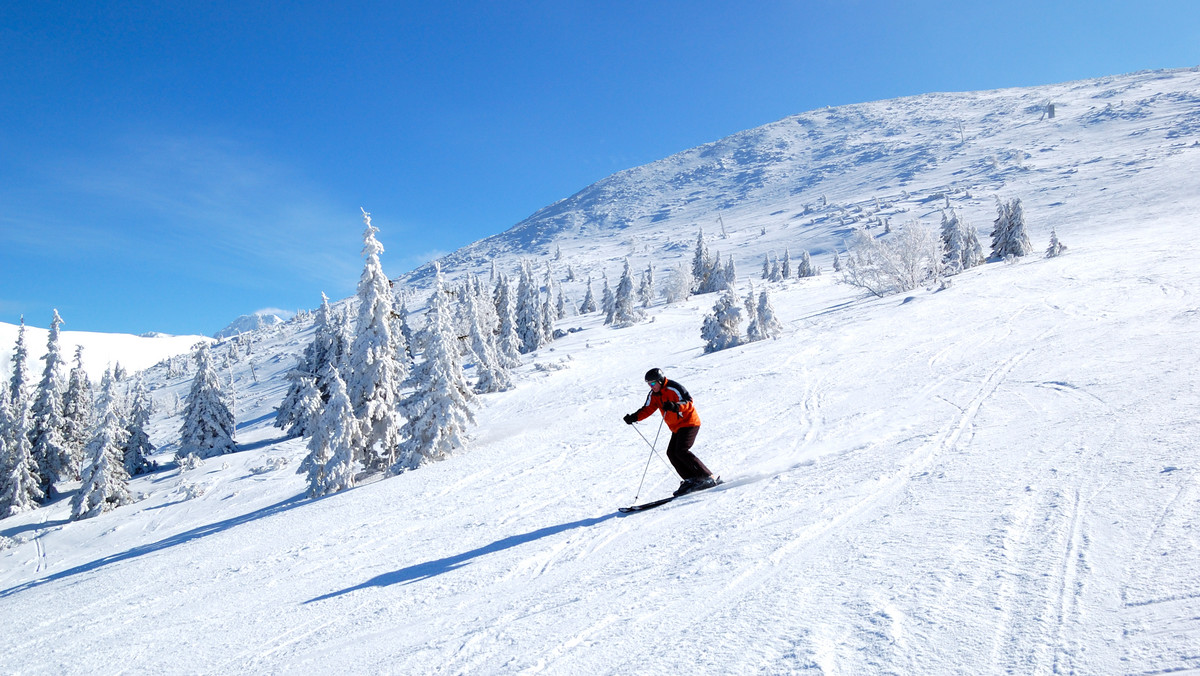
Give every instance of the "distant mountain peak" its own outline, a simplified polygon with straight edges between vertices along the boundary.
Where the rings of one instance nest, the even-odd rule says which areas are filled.
[[[265,311],[240,316],[223,329],[212,336],[218,340],[285,323],[284,319],[275,314]]]

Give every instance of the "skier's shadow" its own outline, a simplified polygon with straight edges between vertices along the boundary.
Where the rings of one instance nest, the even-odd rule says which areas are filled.
[[[304,603],[308,604],[337,597],[359,590],[375,587],[383,587],[399,584],[410,584],[450,572],[466,565],[475,559],[574,529],[590,527],[618,516],[619,512],[543,528],[524,534],[506,537],[485,546],[456,555],[414,565],[377,576],[360,584],[314,598]]]

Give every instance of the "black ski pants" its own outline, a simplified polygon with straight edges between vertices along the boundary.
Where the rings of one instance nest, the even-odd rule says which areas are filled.
[[[690,451],[696,439],[700,428],[696,427],[683,427],[673,433],[668,444],[666,454],[668,459],[682,479],[699,479],[712,476],[711,472],[697,456]]]

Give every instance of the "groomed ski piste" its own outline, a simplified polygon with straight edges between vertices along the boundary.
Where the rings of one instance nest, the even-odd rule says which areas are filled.
[[[1145,674],[1200,670],[1200,475],[1197,468],[1200,269],[1195,259],[1200,193],[1200,71],[1187,69],[1030,89],[928,97],[864,105],[942,111],[940,121],[898,132],[898,142],[954,144],[960,119],[993,121],[995,147],[971,150],[971,121],[960,162],[939,157],[901,189],[883,157],[827,171],[816,192],[760,200],[722,213],[728,239],[709,224],[710,248],[736,256],[742,280],[768,290],[785,328],[782,336],[705,355],[698,330],[716,295],[651,308],[646,322],[614,330],[595,315],[567,317],[559,328],[582,328],[532,355],[515,371],[516,389],[480,397],[470,445],[442,462],[313,501],[304,497],[303,440],[283,440],[270,421],[287,383],[282,379],[311,334],[298,322],[266,330],[253,345],[253,378],[246,357],[223,370],[235,380],[239,451],[183,472],[173,467],[131,482],[143,500],[92,519],[71,523],[66,500],[0,522],[0,671],[8,673],[445,673],[656,674],[676,673]],[[988,240],[995,196],[1022,198],[1035,252],[1012,263],[992,262],[953,277],[951,285],[877,298],[839,282],[828,253],[814,255],[822,276],[769,284],[758,279],[764,253],[837,238],[837,226],[773,226],[821,198],[841,204],[870,204],[881,182],[888,182],[893,229],[914,218],[936,225],[946,197]],[[694,450],[726,483],[641,513],[619,514],[618,508],[670,495],[679,480],[621,418],[644,402],[644,370],[654,366],[688,386],[704,423]],[[697,223],[687,211],[677,218],[637,221],[632,233],[563,242],[568,259],[616,274],[625,254],[657,256],[661,271],[690,259]],[[152,437],[168,464],[180,419],[161,405]],[[188,381],[151,372],[158,402],[186,391]],[[662,451],[668,434],[653,417],[637,428]],[[1059,258],[1042,258],[1052,227],[1069,249]],[[1053,99],[1056,118],[1042,119],[1024,107]],[[670,231],[683,248],[663,251],[655,234]],[[995,150],[1020,149],[1016,169]]]

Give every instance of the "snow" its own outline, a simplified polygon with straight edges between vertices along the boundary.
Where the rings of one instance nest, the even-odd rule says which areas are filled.
[[[557,328],[582,328],[526,356],[511,391],[481,396],[469,448],[418,470],[314,500],[304,498],[303,440],[280,440],[270,410],[287,389],[283,376],[312,334],[302,321],[268,329],[224,372],[235,380],[239,452],[132,480],[143,500],[86,521],[68,522],[69,499],[0,522],[0,620],[0,672],[684,673],[1158,673],[1200,669],[1200,476],[1194,463],[1200,401],[1193,371],[1200,358],[1200,275],[1192,259],[1200,173],[1200,70],[1137,74],[1035,89],[923,97],[813,112],[810,161],[823,177],[802,180],[795,196],[762,180],[722,215],[730,235],[709,245],[755,273],[766,251],[810,249],[823,276],[754,286],[769,289],[782,336],[705,355],[699,329],[717,294],[650,309],[646,321],[614,330],[597,314],[566,318]],[[937,223],[944,197],[986,236],[998,196],[1021,198],[1035,253],[1012,263],[991,262],[953,277],[951,286],[874,299],[836,281],[829,248],[847,228],[819,200],[871,210],[880,184],[895,184],[915,156],[928,160],[904,189],[888,188],[886,216]],[[688,386],[704,422],[695,451],[726,483],[649,511],[622,516],[617,507],[668,495],[678,481],[637,432],[664,449],[666,433],[652,418],[629,430],[620,418],[644,402],[643,372],[654,365]],[[580,279],[601,268],[615,276],[631,248],[667,269],[691,258],[695,212],[631,221],[622,230],[566,232],[557,240]],[[163,401],[189,384],[158,369],[147,374],[160,406],[151,434],[167,459],[180,425]],[[770,124],[699,150],[762,157],[779,141]],[[991,137],[957,149],[959,119],[991,120]],[[668,176],[639,182],[633,201],[672,198]],[[1052,227],[1069,248],[1061,258],[1041,258]],[[754,182],[733,166],[723,175],[728,195]],[[536,244],[511,231],[492,257]],[[861,157],[864,142],[892,143],[899,155]],[[677,158],[616,176],[621,181],[683,163]],[[1057,118],[1043,121],[1028,106],[1054,100]],[[892,109],[888,128],[868,112]],[[784,228],[809,203],[815,211]],[[642,208],[616,201],[613,212]]]
[[[76,347],[83,345],[83,364],[91,380],[98,383],[105,370],[119,364],[129,372],[140,371],[170,357],[187,353],[200,342],[213,342],[210,338],[196,335],[174,336],[159,333],[145,336],[62,330],[60,336],[61,351],[67,368],[73,367]],[[28,361],[31,374],[40,374],[44,366],[41,360],[46,351],[48,329],[30,325],[35,319],[26,317],[26,344],[29,350]],[[20,326],[0,322],[0,374],[6,382],[12,370],[11,357]]]

